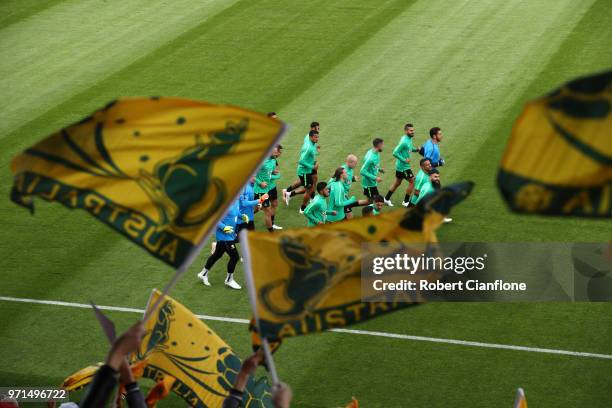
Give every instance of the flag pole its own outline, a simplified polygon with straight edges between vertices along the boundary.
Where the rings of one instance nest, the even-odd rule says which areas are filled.
[[[252,273],[250,250],[248,243],[248,231],[244,229],[239,232],[240,251],[244,260],[245,278],[247,286],[247,290],[255,321],[255,325],[262,339],[262,345],[264,352],[267,365],[274,385],[280,382],[269,344],[268,339],[261,335],[260,322],[257,312],[256,290]]]

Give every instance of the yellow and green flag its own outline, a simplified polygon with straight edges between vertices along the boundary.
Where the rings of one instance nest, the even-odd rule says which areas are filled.
[[[415,208],[384,213],[376,217],[359,218],[316,227],[287,230],[272,234],[266,232],[248,231],[245,248],[249,293],[261,336],[275,341],[287,337],[323,331],[332,328],[343,327],[416,304],[404,298],[378,302],[363,302],[361,280],[362,244],[382,242],[402,244],[427,243],[437,242],[435,231],[452,206],[464,199],[474,186],[470,181],[443,188],[425,199]]]
[[[152,379],[159,384],[167,377],[171,376],[171,390],[185,400],[188,405],[194,407],[220,407],[233,385],[241,366],[241,360],[226,343],[202,321],[183,305],[166,295],[152,318],[146,322],[147,334],[144,338],[138,351],[134,357],[132,363],[146,361],[143,377]],[[272,407],[270,384],[263,377],[256,381],[251,377],[247,384],[243,399],[243,406],[249,408]],[[155,304],[161,293],[154,289],[147,310]]]
[[[528,103],[514,125],[498,174],[498,185],[503,197],[513,211],[524,213],[597,217],[612,217],[612,71],[573,80],[545,96]]]
[[[12,200],[33,210],[33,197],[59,202],[71,209],[78,208],[85,210],[168,264],[179,267],[215,224],[284,131],[284,124],[261,114],[235,107],[175,98],[153,97],[121,99],[111,103],[77,123],[54,133],[15,157],[10,165],[15,178],[11,194]]]

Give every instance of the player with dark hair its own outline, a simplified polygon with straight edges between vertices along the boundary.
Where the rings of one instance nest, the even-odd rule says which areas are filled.
[[[384,199],[385,198],[380,195],[376,195],[373,199],[373,203],[369,205],[373,210],[373,215],[377,215],[381,213],[383,206],[384,208]]]
[[[363,164],[360,171],[361,177],[361,182],[365,196],[369,199],[370,203],[373,201],[373,197],[379,195],[377,185],[382,180],[378,175],[379,172],[384,174],[384,170],[380,166],[380,152],[382,152],[384,143],[383,139],[379,138],[375,138],[372,143],[373,147],[366,153]]]
[[[394,206],[390,199],[394,192],[399,187],[403,180],[408,180],[408,186],[405,193],[405,197],[404,201],[408,202],[409,198],[414,186],[414,175],[411,169],[410,158],[410,152],[418,152],[418,149],[413,146],[413,139],[415,131],[414,127],[410,122],[404,126],[405,135],[402,135],[399,142],[393,151],[393,155],[396,159],[395,174],[395,178],[385,197],[385,204],[389,206]]]
[[[434,127],[430,129],[430,139],[422,147],[420,151],[424,158],[430,159],[432,167],[436,167],[443,166],[445,163],[442,157],[440,156],[439,145],[443,138],[442,131],[439,127]]]
[[[368,205],[363,207],[361,212],[363,217],[369,217],[374,216],[374,209],[372,206]]]
[[[329,196],[329,189],[326,182],[319,182],[316,187],[317,193],[318,193],[310,203],[306,207],[303,212],[308,221],[308,226],[314,226],[323,224],[326,222],[327,212],[327,199]],[[330,214],[336,215],[335,211]]]
[[[276,148],[275,148],[270,156],[263,162],[255,176],[254,193],[256,199],[261,199],[262,210],[263,210],[266,227],[270,233],[273,231],[272,213],[270,196],[270,192],[272,188],[272,176],[277,164],[275,156]]]
[[[283,147],[281,144],[277,144],[272,153],[272,158],[274,161],[274,168],[270,176],[269,189],[268,193],[271,205],[270,206],[272,228],[275,230],[282,230],[283,228],[275,224],[275,217],[276,211],[278,207],[278,195],[276,183],[276,180],[280,179],[280,171],[278,162],[278,158],[282,153]]]
[[[428,173],[432,168],[430,159],[426,158],[422,158],[420,161],[420,169],[415,178],[413,193],[408,201],[405,201],[401,204],[405,207],[410,207],[415,205],[421,189],[423,184],[428,180]]]
[[[298,173],[298,180],[294,181],[290,186],[282,190],[283,200],[288,207],[291,197],[301,194],[305,194],[306,189]],[[318,122],[315,121],[311,122],[309,132],[305,135],[301,151],[311,143],[311,136],[312,132],[319,132],[320,126]],[[315,154],[315,160],[314,165],[310,173],[309,179],[312,180],[312,186],[316,185],[318,178],[317,172],[318,166],[316,159],[320,152],[320,147],[317,139]],[[302,206],[299,213],[302,213],[304,206]],[[299,167],[298,172],[299,174]]]

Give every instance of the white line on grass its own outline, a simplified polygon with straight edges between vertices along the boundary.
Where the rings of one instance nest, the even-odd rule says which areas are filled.
[[[334,332],[390,338],[406,340],[420,341],[449,344],[477,347],[520,351],[542,353],[612,360],[612,355],[594,353],[532,347],[499,344],[438,338],[372,331],[349,329],[342,329],[338,328],[329,330]],[[90,309],[92,305],[86,304],[60,301],[31,299],[0,296],[0,300],[5,301],[59,306]],[[250,320],[244,319],[203,315],[195,315],[200,319],[245,324]],[[97,305],[99,309],[103,310],[135,313],[144,314],[144,309],[110,306],[105,306]]]

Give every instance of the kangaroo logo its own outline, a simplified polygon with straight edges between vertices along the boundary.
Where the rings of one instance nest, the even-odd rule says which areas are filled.
[[[36,146],[25,151],[25,153],[71,169],[97,177],[133,181],[144,191],[151,201],[157,213],[157,232],[171,227],[180,230],[196,226],[211,216],[227,199],[227,188],[220,178],[212,176],[215,160],[227,154],[242,138],[249,125],[247,117],[237,122],[229,120],[222,130],[203,135],[195,134],[193,144],[174,157],[164,157],[164,151],[157,147],[152,155],[146,154],[139,145],[130,144],[124,134],[114,134],[111,140],[107,140],[105,133],[105,114],[120,102],[116,102],[86,118],[68,129],[62,129],[58,136],[63,143],[62,147],[71,154],[61,154],[62,149],[56,149],[52,152],[40,149]],[[185,118],[179,117],[176,122],[184,124]],[[117,123],[124,124],[124,119],[116,119]],[[133,136],[140,136],[140,131],[135,131]]]
[[[280,242],[282,256],[291,267],[289,278],[276,280],[262,287],[259,292],[259,297],[267,309],[278,316],[295,316],[314,309],[320,298],[324,288],[332,284],[340,269],[336,264],[311,253],[310,249],[299,241],[291,238],[282,238]],[[285,307],[281,306],[284,302]]]
[[[159,230],[165,229],[171,224],[178,228],[188,228],[199,224],[210,216],[226,199],[226,188],[222,180],[211,176],[212,166],[214,159],[228,153],[234,144],[240,140],[248,125],[248,120],[244,119],[238,123],[228,122],[224,130],[210,135],[208,143],[203,142],[200,137],[196,137],[195,146],[188,148],[178,156],[158,162],[151,174],[145,169],[140,170],[139,176],[136,180],[141,188],[149,195],[158,210],[159,216]],[[205,197],[210,197],[210,200],[205,200],[206,206],[195,214],[192,208],[194,204],[202,202]]]

